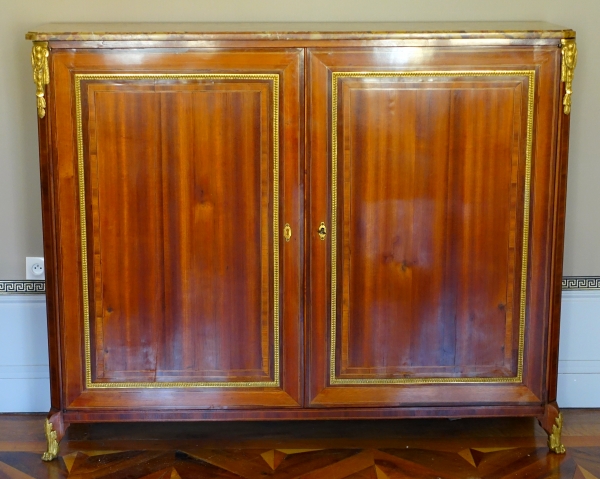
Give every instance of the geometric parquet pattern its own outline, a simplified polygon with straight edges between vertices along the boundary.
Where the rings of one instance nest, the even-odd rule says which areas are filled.
[[[211,440],[187,440],[172,449],[169,441],[140,442],[137,438],[131,442],[132,449],[108,447],[117,444],[108,436],[62,441],[59,457],[50,463],[41,462],[40,455],[44,448],[38,433],[23,431],[15,433],[16,442],[11,443],[6,434],[18,421],[13,421],[2,429],[2,416],[0,416],[0,433],[4,434],[4,441],[0,440],[0,479],[92,479],[190,479],[203,478],[226,479],[462,479],[536,479],[540,478],[575,479],[600,479],[600,435],[588,424],[600,425],[600,410],[590,422],[581,421],[581,435],[563,438],[568,452],[564,455],[549,453],[542,436],[524,438],[522,432],[516,431],[521,437],[509,438],[509,431],[498,431],[492,427],[491,431],[462,431],[459,437],[436,438],[435,423],[416,441],[407,440],[405,447],[400,439],[377,438],[376,434],[364,441],[379,447],[346,447],[342,438],[327,437],[326,447],[310,447],[290,448],[290,443],[274,438],[275,443],[283,443],[279,448],[260,447],[258,439],[254,444],[247,430],[241,433],[240,447],[235,447],[235,437],[227,439],[226,447],[207,447]],[[306,447],[310,441],[303,437],[297,441]],[[418,429],[419,423],[415,421],[411,427]],[[499,434],[496,447],[494,433]],[[149,447],[135,449],[136,444]]]
[[[229,450],[193,449],[185,451],[103,451],[73,452],[50,463],[42,463],[39,454],[28,452],[0,452],[0,478],[23,479],[69,478],[74,479],[193,479],[197,478],[248,479],[344,479],[463,479],[467,478],[496,479],[545,478],[600,479],[600,447],[577,448],[562,456],[549,453],[546,447],[533,448],[469,448],[456,453],[423,449],[326,449],[320,450],[286,449],[264,450],[245,449]]]

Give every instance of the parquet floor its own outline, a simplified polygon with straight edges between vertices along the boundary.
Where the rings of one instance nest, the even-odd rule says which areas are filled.
[[[600,479],[600,410],[564,410],[563,442],[568,454],[561,456],[547,452],[545,433],[532,418],[376,421],[167,424],[116,424],[72,425],[66,438],[61,441],[59,458],[51,463],[43,463],[39,457],[45,449],[43,430],[44,415],[0,415],[0,478],[21,479],[97,478],[108,479],[186,479],[190,478],[303,479],[388,479],[539,478]]]

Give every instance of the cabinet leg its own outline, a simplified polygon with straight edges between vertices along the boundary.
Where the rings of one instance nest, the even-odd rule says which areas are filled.
[[[563,417],[559,410],[558,406],[555,402],[547,405],[543,416],[538,418],[538,420],[543,429],[548,433],[548,446],[551,451],[557,454],[564,454],[566,450],[561,440],[563,421]]]
[[[47,444],[47,450],[43,453],[42,458],[43,461],[51,461],[57,457],[59,449],[59,442],[65,434],[65,425],[62,417],[62,413],[58,412],[52,413],[45,419],[44,428]]]

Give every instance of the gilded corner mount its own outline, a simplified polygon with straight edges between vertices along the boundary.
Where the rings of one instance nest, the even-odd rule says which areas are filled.
[[[572,83],[574,75],[574,71],[577,63],[577,48],[575,40],[569,39],[562,39],[561,42],[562,56],[561,79],[565,84],[565,92],[563,101],[564,113],[568,115],[571,110]]]
[[[548,446],[551,451],[557,454],[564,454],[566,451],[565,446],[562,444],[561,439],[563,419],[562,413],[559,413],[552,428],[552,432],[549,436],[548,441]]]
[[[49,53],[48,42],[34,42],[31,56],[31,60],[33,69],[33,79],[36,86],[37,108],[39,118],[44,118],[45,115],[46,103],[44,96],[45,92],[45,85],[49,84],[50,79],[48,61]]]
[[[57,457],[59,449],[57,438],[57,432],[53,428],[53,424],[46,418],[44,426],[45,434],[47,442],[47,451],[43,453],[42,458],[43,461],[51,461]]]

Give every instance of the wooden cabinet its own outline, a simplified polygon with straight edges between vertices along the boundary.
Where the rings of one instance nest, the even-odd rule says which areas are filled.
[[[37,82],[52,389],[50,424],[61,438],[68,423],[95,421],[212,420],[507,416],[537,416],[550,435],[551,447],[560,452],[560,416],[555,402],[568,128],[572,74],[576,57],[573,31],[546,24],[422,25],[275,25],[49,25],[27,34],[34,43],[34,77]]]

